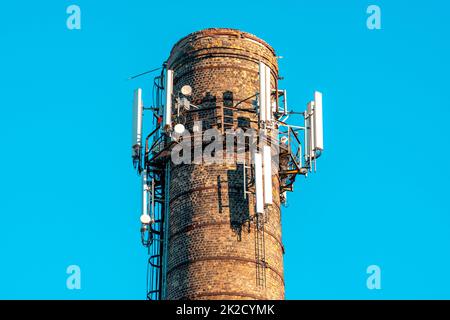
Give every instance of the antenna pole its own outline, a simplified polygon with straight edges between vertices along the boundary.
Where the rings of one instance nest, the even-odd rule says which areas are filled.
[[[129,77],[128,80],[132,80],[147,74],[154,72],[163,68],[164,67],[160,67],[153,69],[136,75]]]

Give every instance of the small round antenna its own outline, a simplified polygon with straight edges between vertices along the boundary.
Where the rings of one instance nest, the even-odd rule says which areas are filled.
[[[186,96],[190,96],[192,93],[192,87],[188,85],[184,85],[181,89],[181,93]]]
[[[142,224],[150,224],[151,220],[150,216],[146,214],[142,214],[144,215],[141,215],[140,220]]]
[[[183,124],[178,124],[176,125],[175,125],[174,129],[175,133],[180,134],[182,134],[185,130],[185,128]]]

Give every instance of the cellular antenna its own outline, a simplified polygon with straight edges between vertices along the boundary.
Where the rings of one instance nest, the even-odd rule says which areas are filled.
[[[141,217],[140,219],[142,224],[149,224],[151,220],[150,217],[148,210],[148,191],[147,174],[147,170],[144,169],[142,173],[142,210]]]
[[[165,126],[164,126],[166,131],[167,131],[171,130],[172,126],[172,113],[173,91],[173,70],[168,69],[167,71],[166,80],[166,95],[165,114],[164,122]]]
[[[324,149],[323,144],[323,127],[322,104],[322,93],[321,93],[317,91],[314,94],[314,110],[313,114],[314,124],[314,151],[321,151]]]
[[[273,194],[272,185],[272,164],[271,147],[267,145],[263,146],[263,156],[264,188],[264,203],[268,205],[272,205],[273,202],[272,197],[273,199],[272,192]]]
[[[140,169],[140,160],[142,144],[142,126],[143,106],[142,93],[142,89],[137,88],[134,93],[133,103],[132,122],[132,157],[135,168],[138,165]]]
[[[271,93],[272,93],[271,86],[271,72],[270,68],[266,65],[264,63],[265,75],[264,79],[265,83],[265,88],[264,92],[266,96],[264,101],[265,105],[265,113],[266,121],[268,122],[269,126],[272,120],[272,112]]]
[[[263,179],[263,175],[262,158],[261,154],[257,152],[254,155],[255,178],[255,193],[256,211],[259,215],[264,213],[264,198]]]
[[[259,86],[258,103],[260,119],[263,123],[266,121],[266,101],[267,97],[266,92],[266,66],[263,62],[259,62]]]

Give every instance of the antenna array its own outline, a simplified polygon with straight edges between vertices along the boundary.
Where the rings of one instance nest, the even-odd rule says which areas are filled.
[[[287,90],[272,89],[271,81],[272,73],[270,67],[261,61],[259,66],[259,91],[252,97],[257,96],[258,129],[261,133],[259,144],[260,148],[251,153],[253,164],[243,164],[244,198],[253,193],[255,206],[254,215],[251,219],[255,222],[255,240],[256,278],[258,285],[265,286],[265,270],[267,266],[265,259],[264,228],[266,209],[273,205],[273,172],[278,172],[280,180],[281,201],[286,204],[287,198],[286,191],[292,191],[295,180],[299,174],[307,176],[309,172],[316,171],[316,162],[323,150],[323,136],[322,93],[315,91],[314,100],[308,103],[305,112],[288,111]],[[155,96],[163,96],[162,91],[165,90],[165,102],[159,101],[150,108],[144,108],[141,88],[134,92],[133,106],[132,155],[133,164],[141,178],[141,233],[142,243],[149,249],[148,280],[147,299],[157,300],[165,298],[165,282],[168,221],[169,199],[168,184],[170,180],[170,150],[176,142],[178,136],[186,130],[180,119],[180,113],[201,108],[188,101],[193,89],[185,84],[179,92],[174,93],[174,72],[164,64],[160,75],[155,78]],[[154,120],[153,129],[146,137],[144,146],[143,135],[143,116],[145,111],[152,111]],[[304,123],[296,124],[288,124],[287,120],[291,117],[301,115]],[[272,147],[274,142],[279,147],[278,162],[274,162],[274,151]],[[248,179],[246,170],[250,170],[252,179]]]

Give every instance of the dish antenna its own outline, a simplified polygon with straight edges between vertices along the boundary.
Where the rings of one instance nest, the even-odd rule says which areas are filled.
[[[179,135],[183,134],[185,130],[185,126],[182,124],[176,124],[174,128],[175,133],[179,134]]]
[[[151,220],[151,217],[148,215],[141,215],[140,219],[141,223],[145,225],[150,224]]]
[[[181,89],[181,93],[185,96],[190,96],[192,93],[192,87],[188,85],[184,85]]]

